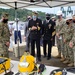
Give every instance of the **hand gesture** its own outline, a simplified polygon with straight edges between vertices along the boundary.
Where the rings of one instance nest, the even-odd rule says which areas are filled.
[[[38,28],[36,26],[32,26],[32,29],[30,30],[36,30]]]
[[[70,48],[74,47],[73,46],[73,43],[71,41],[69,44]]]
[[[57,34],[56,32],[56,36],[59,38],[60,37],[58,32]]]
[[[6,46],[9,47],[10,46],[10,42],[6,42]]]

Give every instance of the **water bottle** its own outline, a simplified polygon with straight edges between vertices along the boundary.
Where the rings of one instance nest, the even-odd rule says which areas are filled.
[[[62,75],[67,75],[67,70],[64,68],[62,72]]]

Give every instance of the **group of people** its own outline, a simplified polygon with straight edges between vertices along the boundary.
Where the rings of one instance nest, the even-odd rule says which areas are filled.
[[[41,56],[40,43],[41,40],[39,39],[43,38],[43,47],[44,57],[48,57],[47,58],[48,61],[51,57],[51,52],[52,44],[53,36],[55,36],[51,34],[55,31],[54,27],[55,29],[55,21],[52,21],[51,18],[50,14],[46,14],[46,20],[42,21],[42,20],[38,18],[38,13],[37,12],[33,12],[32,17],[33,18],[29,17],[28,18],[28,22],[26,24],[25,30],[26,44],[26,51],[31,51],[31,55],[35,56],[35,45],[36,43],[37,55],[37,60],[40,61],[41,61]],[[32,50],[29,50],[29,43],[31,43],[30,47],[31,45],[30,49]],[[47,43],[48,45],[48,52],[47,52],[46,48],[47,50]]]
[[[73,16],[69,14],[70,15],[66,16],[66,19],[63,19],[62,16],[63,15],[61,11],[60,11],[57,13],[58,19],[56,22],[56,34],[57,42],[58,52],[58,56],[55,57],[60,58],[62,58],[59,60],[65,64],[68,64],[66,65],[70,67],[74,66],[75,61],[74,56],[75,50],[74,46],[75,48],[75,15],[73,15]]]
[[[37,60],[40,61],[41,61],[41,56],[40,43],[42,37],[43,39],[43,53],[44,57],[47,57],[47,60],[51,59],[51,51],[53,43],[54,40],[55,42],[55,35],[56,33],[56,38],[58,50],[58,56],[57,54],[56,58],[60,58],[60,61],[69,66],[74,66],[75,60],[74,62],[75,49],[74,51],[75,47],[75,37],[74,39],[75,35],[75,15],[72,16],[70,15],[67,16],[65,20],[63,17],[62,11],[58,11],[57,14],[57,20],[51,18],[50,14],[46,14],[46,18],[43,22],[39,17],[38,19],[38,14],[37,12],[33,12],[32,17],[30,16],[29,15],[27,19],[29,20],[25,23],[25,35],[24,33],[25,37],[26,45],[25,51],[29,51],[33,57],[34,55],[35,57],[35,45],[36,43],[37,55]],[[0,56],[7,57],[9,57],[8,53],[8,49],[10,44],[10,37],[11,35],[7,24],[8,20],[8,15],[7,13],[3,15],[2,14],[2,18],[0,22],[0,40],[1,38],[0,43]],[[47,44],[48,46],[48,51],[47,48]],[[16,44],[16,41],[15,42]]]
[[[54,41],[53,38],[55,35],[52,34],[55,33],[56,33],[56,43],[57,41],[58,55],[57,54],[56,58],[60,58],[60,61],[64,63],[64,64],[68,64],[66,65],[70,67],[74,66],[75,60],[74,62],[75,45],[74,47],[75,43],[75,37],[74,39],[75,35],[75,29],[74,31],[75,27],[75,15],[70,15],[70,14],[66,16],[66,19],[63,18],[63,14],[62,11],[58,11],[57,14],[57,20],[53,19],[55,18],[51,19],[50,14],[46,14],[46,20],[42,21],[38,18],[38,13],[34,12],[32,17],[28,22],[28,26],[29,34],[31,45],[31,55],[35,56],[35,44],[36,42],[37,54],[38,61],[41,61],[41,57],[40,46],[40,39],[42,36],[43,40],[43,54],[45,58],[47,55],[47,60],[51,59],[51,55],[52,43]],[[46,48],[47,50],[47,43],[48,45],[48,52],[47,52]]]

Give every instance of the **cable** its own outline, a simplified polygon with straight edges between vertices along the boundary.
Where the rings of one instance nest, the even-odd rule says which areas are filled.
[[[11,63],[11,69],[15,66],[13,65],[15,64]]]

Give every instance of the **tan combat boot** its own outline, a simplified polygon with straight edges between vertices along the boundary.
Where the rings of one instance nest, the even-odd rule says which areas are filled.
[[[61,53],[60,53],[54,58],[61,58]]]
[[[74,67],[74,63],[71,63],[66,66],[70,67]]]
[[[69,60],[67,60],[63,61],[64,64],[68,64],[69,62]]]
[[[62,62],[66,60],[63,56],[60,60]]]

